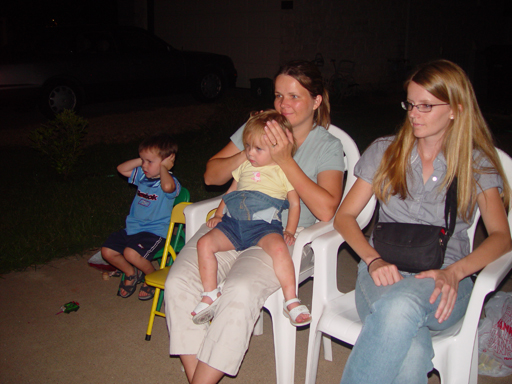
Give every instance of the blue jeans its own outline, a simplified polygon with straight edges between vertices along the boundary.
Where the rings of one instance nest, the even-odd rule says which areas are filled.
[[[256,246],[262,238],[272,233],[276,233],[283,236],[283,230],[282,223],[277,220],[273,220],[270,224],[263,220],[237,220],[225,215],[215,228],[219,230],[230,240],[236,251],[242,251],[252,246]]]
[[[368,273],[366,264],[361,260],[358,269],[358,276],[356,286],[356,302],[358,313],[364,324],[361,332],[345,366],[341,384],[373,384],[402,384],[426,384],[428,380],[427,375],[433,368],[432,359],[434,355],[430,330],[437,331],[445,329],[456,323],[465,313],[472,290],[473,284],[469,277],[464,279],[459,283],[457,300],[452,313],[448,319],[440,324],[434,316],[441,297],[440,295],[434,304],[429,304],[429,299],[434,289],[434,280],[429,278],[425,279],[415,279],[414,274],[402,273],[404,279],[392,285],[377,287]]]

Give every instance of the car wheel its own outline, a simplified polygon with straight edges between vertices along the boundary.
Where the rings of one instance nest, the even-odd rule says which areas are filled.
[[[199,100],[204,101],[212,101],[220,97],[224,89],[224,86],[222,78],[218,73],[213,71],[209,71],[199,78],[197,82],[196,96]]]
[[[77,111],[80,105],[80,94],[77,86],[71,84],[66,82],[56,82],[45,86],[40,102],[41,112],[48,117],[52,118],[59,113],[66,109]]]

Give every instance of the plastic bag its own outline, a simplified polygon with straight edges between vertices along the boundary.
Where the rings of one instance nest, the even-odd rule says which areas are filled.
[[[117,269],[108,263],[103,259],[101,255],[101,251],[100,251],[95,254],[88,260],[88,264],[91,266],[101,270],[108,271],[116,271]]]
[[[480,320],[478,329],[479,355],[479,359],[478,374],[496,377],[503,377],[512,374],[512,292],[505,292],[499,291],[485,304],[484,308],[486,317]]]

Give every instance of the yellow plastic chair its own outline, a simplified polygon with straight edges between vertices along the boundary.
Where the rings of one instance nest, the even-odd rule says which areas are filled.
[[[160,269],[152,273],[145,276],[145,281],[148,286],[156,287],[149,319],[149,321],[145,340],[150,341],[155,316],[165,317],[165,313],[161,312],[160,307],[162,302],[160,298],[161,291],[165,289],[165,283],[169,270],[172,265],[167,265],[168,254],[170,254],[173,262],[176,258],[176,253],[174,249],[170,244],[174,228],[176,224],[185,224],[185,217],[183,211],[186,206],[193,203],[187,202],[182,202],[176,205],[175,205],[172,211],[171,218],[165,245],[160,265]]]
[[[183,224],[177,223],[178,225],[174,228],[177,228],[171,239],[171,246],[175,251],[177,255],[183,247],[185,243],[185,236],[183,228]],[[185,202],[190,202],[190,192],[186,188],[182,186],[180,193],[175,199],[174,203],[173,208],[180,203]],[[161,259],[164,251],[163,249],[157,253],[153,258],[153,260]],[[170,260],[167,264],[169,265]]]

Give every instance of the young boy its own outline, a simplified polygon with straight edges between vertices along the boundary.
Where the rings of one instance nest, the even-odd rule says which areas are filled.
[[[243,134],[243,139],[247,161],[233,172],[234,179],[218,208],[214,217],[207,222],[207,227],[214,228],[197,242],[199,270],[204,290],[201,301],[192,313],[194,323],[201,324],[211,320],[216,302],[221,293],[217,285],[217,267],[216,252],[231,250],[241,251],[255,245],[262,247],[272,258],[275,272],[283,290],[285,299],[284,312],[294,326],[301,326],[310,323],[311,319],[308,309],[297,300],[294,267],[287,245],[293,245],[300,214],[300,198],[281,169],[272,159],[269,147],[264,144],[262,137],[265,133],[264,128],[268,121],[275,120],[283,129],[292,131],[292,127],[285,117],[273,109],[251,116],[246,125]],[[281,221],[281,212],[289,207],[288,221],[284,233]],[[291,155],[297,151],[295,145]]]
[[[177,179],[169,171],[174,166],[175,156],[178,148],[172,137],[165,133],[160,133],[145,139],[139,146],[139,157],[120,164],[117,168],[118,172],[129,178],[128,182],[137,186],[138,190],[131,206],[130,212],[126,219],[126,228],[110,235],[101,248],[102,257],[109,263],[125,273],[125,280],[120,282],[118,295],[124,298],[131,296],[134,292],[138,283],[142,281],[144,275],[155,271],[151,261],[156,253],[164,247],[171,214],[175,197],[179,194],[181,187]],[[154,297],[155,289],[148,286],[144,283],[139,292],[139,300],[149,300]]]

